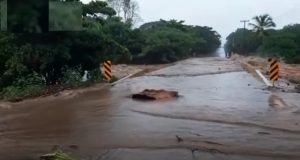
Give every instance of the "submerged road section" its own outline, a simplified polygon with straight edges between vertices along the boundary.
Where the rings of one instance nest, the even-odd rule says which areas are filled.
[[[149,73],[143,76],[125,80],[111,88],[101,88],[85,92],[74,97],[65,98],[48,98],[16,104],[8,108],[0,108],[0,159],[10,160],[29,160],[38,159],[40,155],[51,153],[53,149],[61,149],[70,153],[79,159],[90,160],[164,160],[168,159],[177,160],[221,160],[287,160],[300,160],[300,94],[294,93],[285,93],[278,91],[271,91],[266,88],[265,84],[246,72],[237,62],[220,58],[196,58],[179,62],[169,67]],[[178,91],[181,98],[165,101],[137,101],[130,98],[131,94],[142,91],[146,89],[162,89]]]

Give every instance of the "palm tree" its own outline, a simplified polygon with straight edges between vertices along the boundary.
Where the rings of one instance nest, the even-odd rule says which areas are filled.
[[[268,34],[267,30],[272,28],[275,27],[276,27],[276,25],[273,21],[272,17],[270,15],[266,14],[265,14],[263,15],[256,16],[252,19],[256,22],[254,23],[249,23],[249,25],[253,27],[253,31],[255,31],[257,33],[258,37],[263,38],[263,37],[268,35]]]

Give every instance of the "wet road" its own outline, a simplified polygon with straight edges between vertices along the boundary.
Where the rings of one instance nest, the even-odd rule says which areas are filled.
[[[271,160],[300,159],[300,94],[265,90],[264,84],[247,73],[235,62],[219,58],[202,58],[183,61],[164,69],[150,73],[144,76],[126,80],[112,88],[107,88],[85,92],[74,97],[66,98],[46,99],[18,104],[10,108],[0,108],[0,159],[24,160],[37,159],[40,155],[51,152],[52,148],[61,148],[82,159],[91,160],[164,160],[168,159],[177,160],[187,160],[200,159],[217,160],[221,159],[226,160]],[[146,88],[157,89],[166,89],[179,91],[181,96],[178,100],[151,102],[133,101],[129,96]],[[178,142],[177,137],[183,140]]]

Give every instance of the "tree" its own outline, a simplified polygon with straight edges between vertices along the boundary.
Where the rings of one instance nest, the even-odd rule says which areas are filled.
[[[120,18],[121,15],[123,3],[123,0],[107,0],[107,1],[111,8],[112,7],[116,12],[118,17],[119,16]]]
[[[261,51],[263,55],[268,56],[278,56],[282,58],[288,63],[300,63],[300,24],[296,24],[292,25],[289,25],[284,27],[283,29],[275,31],[273,34],[265,38],[262,47]]]
[[[130,1],[129,5],[129,9],[127,13],[127,19],[125,19],[125,22],[132,25],[136,23],[141,20],[141,19],[138,13],[139,9],[139,6],[137,2],[135,1]]]
[[[139,29],[145,38],[144,46],[142,49],[142,53],[137,58],[139,62],[152,63],[163,63],[175,61],[184,58],[205,54],[213,53],[217,49],[218,49],[221,43],[220,40],[220,35],[215,31],[209,27],[194,26],[184,25],[184,21],[171,20],[169,21],[162,20],[155,22],[150,22],[143,25]]]
[[[94,17],[98,17],[98,18],[104,15],[112,17],[110,16],[112,16],[116,15],[116,11],[112,8],[110,8],[106,2],[102,1],[91,1],[90,3],[83,5],[83,16],[87,16],[89,15]]]
[[[116,10],[118,16],[122,16],[124,22],[128,24],[133,25],[139,21],[141,19],[138,13],[139,9],[139,6],[137,2],[133,0],[107,0],[108,4],[113,8]]]
[[[262,15],[261,15],[253,17],[254,23],[250,23],[249,25],[253,27],[253,31],[256,32],[257,36],[261,38],[263,38],[263,37],[268,35],[268,29],[273,29],[271,28],[276,27],[276,25],[273,21],[272,17],[270,15],[266,14]]]
[[[201,46],[197,46],[195,47],[199,49],[196,50],[196,53],[201,54],[208,53],[212,53],[214,52],[220,47],[221,43],[220,38],[221,38],[220,34],[213,30],[213,28],[205,26],[204,27],[200,26],[189,26],[191,27],[190,30],[192,30],[195,35],[200,38],[204,39],[205,43]]]
[[[236,53],[241,54],[253,53],[257,51],[257,50],[261,44],[261,41],[257,40],[260,38],[256,36],[255,33],[250,30],[241,29],[237,29],[236,31],[232,33],[226,38],[227,42],[225,44],[224,48],[227,53],[232,52]]]
[[[150,22],[143,24],[139,27],[142,31],[145,31],[151,29],[163,27],[166,27],[168,23],[167,21],[161,19],[158,21]]]

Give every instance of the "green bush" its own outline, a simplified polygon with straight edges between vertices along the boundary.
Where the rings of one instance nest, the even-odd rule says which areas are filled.
[[[32,73],[27,75],[23,77],[18,78],[13,84],[14,84],[14,86],[24,87],[32,85],[34,86],[35,85],[41,86],[45,84],[45,82],[41,75],[37,74],[39,73],[34,72]]]
[[[295,24],[297,25],[290,25],[285,27],[281,30],[279,30],[275,32],[268,37],[266,37],[263,43],[261,51],[266,55],[273,56],[279,56],[283,58],[287,63],[300,63],[300,24]]]
[[[82,81],[82,71],[81,67],[76,67],[78,68],[65,68],[63,71],[63,76],[62,80],[63,84],[69,87],[76,87],[80,86],[83,82]]]
[[[1,93],[3,99],[11,101],[20,100],[24,98],[34,97],[42,95],[44,90],[44,87],[40,85],[29,85],[27,86],[22,87],[18,86],[10,86],[3,89]]]
[[[34,72],[23,77],[20,77],[16,80],[9,86],[4,87],[1,92],[1,98],[3,98],[9,100],[24,99],[22,98],[33,97],[38,96],[42,94],[44,90],[44,82],[42,76]]]
[[[96,68],[98,69],[95,69],[89,72],[89,81],[92,82],[102,82],[103,81],[103,77],[100,69]]]

